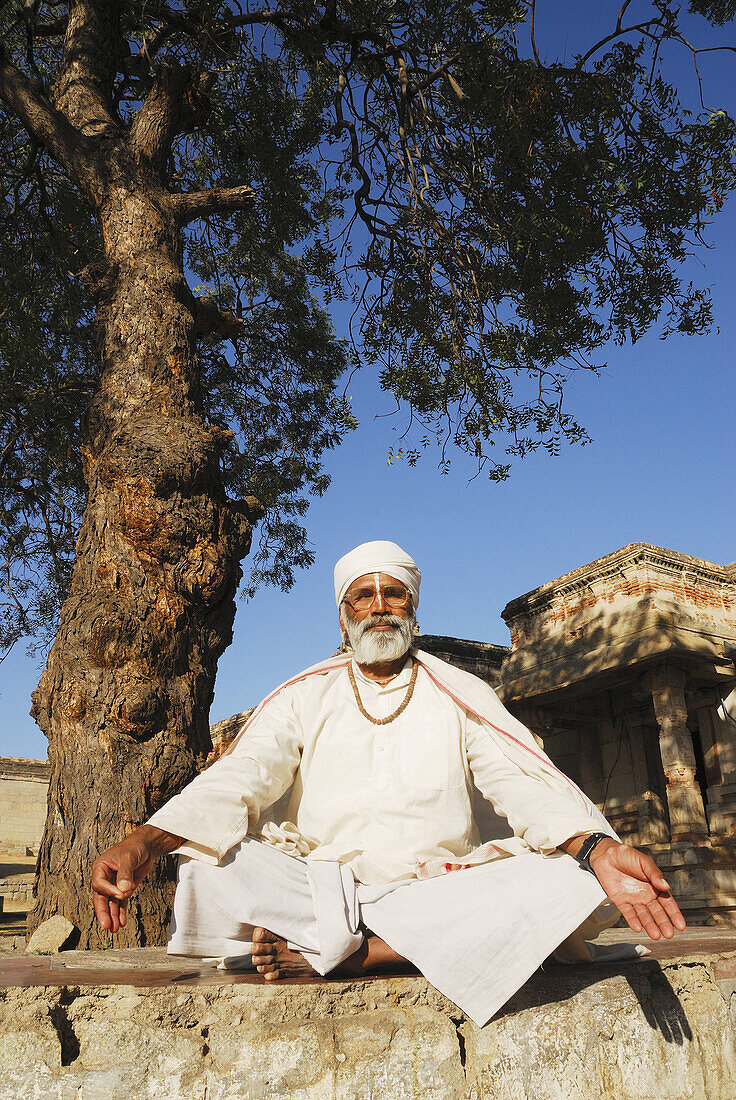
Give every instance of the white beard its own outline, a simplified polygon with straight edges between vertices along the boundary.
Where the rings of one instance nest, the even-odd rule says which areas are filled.
[[[369,666],[395,660],[407,653],[412,644],[416,619],[411,607],[404,617],[382,614],[369,616],[360,622],[352,619],[346,610],[343,615],[345,635],[359,665]],[[376,631],[369,628],[380,622],[388,624],[393,628],[389,631]]]

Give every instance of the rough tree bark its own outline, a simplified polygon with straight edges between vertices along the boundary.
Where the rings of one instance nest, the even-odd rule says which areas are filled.
[[[76,181],[97,213],[105,257],[88,275],[97,300],[102,383],[89,411],[84,459],[89,498],[77,546],[76,567],[57,636],[33,702],[33,715],[48,738],[51,770],[48,816],[39,858],[36,906],[29,918],[30,929],[55,912],[65,915],[80,928],[82,946],[96,946],[106,937],[94,924],[89,893],[89,866],[96,855],[140,823],[195,774],[210,750],[208,719],[218,657],[231,640],[240,562],[248,550],[257,502],[228,503],[221,486],[218,457],[230,434],[207,426],[198,409],[196,339],[198,332],[227,323],[210,308],[199,308],[184,279],[180,232],[182,222],[207,206],[208,196],[171,196],[161,181],[173,138],[207,91],[202,78],[182,69],[165,69],[130,130],[124,130],[108,106],[110,75],[106,71],[117,6],[80,0],[72,4],[61,76],[52,99],[10,66],[0,64],[0,93]],[[162,863],[134,898],[120,944],[163,943],[168,925],[172,867]],[[249,197],[242,188],[208,197],[212,208],[241,204]]]
[[[230,641],[240,561],[250,545],[248,517],[227,504],[219,487],[218,452],[223,441],[196,413],[195,311],[183,279],[175,223],[147,196],[120,182],[100,208],[108,264],[99,308],[104,368],[101,388],[89,412],[89,440],[84,453],[89,499],[80,535],[71,593],[64,606],[58,634],[34,700],[33,715],[49,739],[50,772],[49,815],[40,854],[38,900],[31,924],[59,911],[79,925],[85,944],[97,940],[87,898],[90,861],[113,840],[140,823],[195,774],[209,751],[208,713],[213,693],[217,659]],[[129,925],[120,942],[140,943],[164,935],[169,919],[161,872],[135,895]]]

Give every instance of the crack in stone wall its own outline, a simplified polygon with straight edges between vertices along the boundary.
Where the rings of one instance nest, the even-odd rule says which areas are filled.
[[[58,1036],[61,1049],[61,1066],[66,1067],[72,1065],[80,1055],[80,1042],[64,1004],[60,1002],[50,1010],[49,1017]]]

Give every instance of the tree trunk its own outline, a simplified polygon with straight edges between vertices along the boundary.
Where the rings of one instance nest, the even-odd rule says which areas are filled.
[[[56,912],[68,917],[80,930],[80,946],[98,946],[108,938],[94,923],[89,888],[90,865],[95,856],[137,826],[194,776],[210,749],[208,719],[218,658],[232,638],[234,599],[251,534],[246,506],[227,503],[221,482],[218,458],[230,434],[207,426],[199,413],[194,302],[184,280],[178,228],[164,192],[138,182],[112,182],[98,209],[107,259],[97,279],[100,339],[103,368],[101,387],[90,408],[84,459],[89,498],[78,542],[75,572],[58,633],[33,702],[33,715],[48,738],[51,773],[48,817],[39,859],[37,904],[28,920],[31,929]],[[162,861],[132,899],[127,927],[117,936],[119,945],[164,943],[171,909],[173,860]]]

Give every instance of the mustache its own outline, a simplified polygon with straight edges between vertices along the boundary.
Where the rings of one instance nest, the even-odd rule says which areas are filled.
[[[377,613],[369,616],[357,625],[359,638],[363,636],[371,627],[378,625],[389,625],[395,630],[400,630],[402,626],[402,620],[397,616],[386,613]]]

